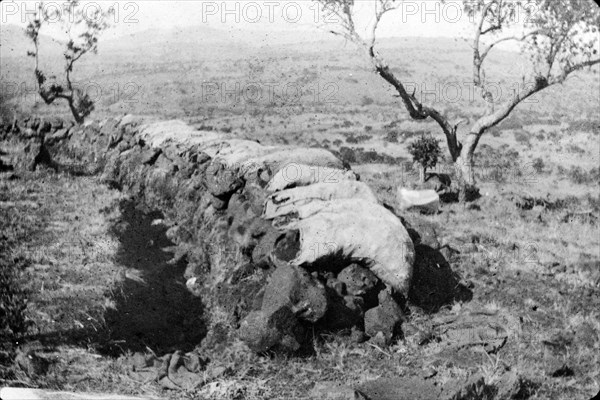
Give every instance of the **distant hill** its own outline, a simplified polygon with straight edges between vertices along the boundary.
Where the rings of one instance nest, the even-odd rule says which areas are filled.
[[[0,24],[0,54],[2,58],[13,57],[26,57],[28,50],[33,50],[33,45],[31,41],[25,34],[25,29],[19,26],[11,24]],[[43,49],[44,53],[53,56],[60,55],[62,51],[62,44],[57,40],[49,36],[40,33],[40,48]]]
[[[113,39],[101,41],[99,48],[100,54],[110,56],[120,55],[126,57],[133,54],[143,54],[143,57],[154,58],[158,57],[167,59],[174,58],[180,60],[195,58],[203,54],[212,54],[218,57],[230,55],[237,56],[244,53],[247,48],[251,47],[250,43],[225,31],[203,27],[184,27],[167,30],[156,29],[139,32]]]

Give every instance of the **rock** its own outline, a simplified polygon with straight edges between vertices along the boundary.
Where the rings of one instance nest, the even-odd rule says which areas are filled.
[[[53,122],[49,120],[43,120],[40,125],[38,129],[38,135],[43,136],[53,132]]]
[[[244,185],[243,181],[235,171],[228,169],[225,165],[218,162],[213,162],[208,167],[205,178],[208,189],[211,194],[217,197],[222,197],[230,195]]]
[[[598,336],[600,332],[591,323],[586,321],[578,327],[575,333],[575,343],[584,348],[593,348],[597,340]],[[600,274],[600,266],[596,268]]]
[[[364,394],[350,387],[337,382],[327,381],[323,382],[317,382],[309,394],[310,398],[316,400],[365,400],[367,399]]]
[[[457,350],[461,348],[470,347],[482,347],[487,353],[494,353],[504,346],[509,336],[509,331],[515,323],[511,317],[501,314],[497,311],[493,311],[473,309],[474,310],[463,309],[460,314],[452,315],[432,320],[435,334],[444,344]]]
[[[153,365],[155,357],[151,355],[147,355],[140,352],[135,352],[131,358],[131,364],[134,371],[142,370],[149,367]]]
[[[556,368],[552,368],[548,371],[550,376],[555,377],[553,378],[571,377],[575,375],[575,374],[572,368],[567,365],[567,364],[563,363],[560,367]]]
[[[151,148],[145,150],[142,155],[141,162],[143,164],[149,165],[153,165],[159,157],[161,155],[162,151],[161,149]]]
[[[103,122],[100,130],[100,134],[109,137],[118,131],[118,129],[120,121],[114,118],[109,118]]]
[[[382,378],[361,384],[357,389],[366,396],[369,400],[437,400],[441,391],[433,384],[431,380],[425,380],[418,378],[399,378],[395,379]]]
[[[364,312],[362,308],[355,305],[352,308],[348,306],[344,298],[337,295],[333,290],[328,288],[329,299],[328,310],[324,317],[319,321],[318,326],[319,330],[330,332],[337,332],[349,329],[357,330],[358,329],[362,331]]]
[[[268,314],[263,311],[253,311],[241,322],[238,334],[241,340],[248,345],[250,349],[256,352],[262,352],[273,350],[291,353],[295,352],[301,348],[301,345],[304,341],[304,332],[292,310],[288,306],[284,306]]]
[[[368,269],[356,264],[352,264],[340,272],[336,279],[345,284],[347,293],[356,296],[366,296],[370,294],[375,290],[378,283],[380,282],[376,275]]]
[[[273,251],[275,245],[278,240],[282,234],[281,232],[275,230],[271,230],[262,236],[258,240],[258,242],[252,251],[252,260],[257,266],[262,267],[267,267],[270,263],[270,256]]]
[[[379,306],[378,306],[367,311],[364,318],[365,332],[369,337],[376,337],[379,332],[383,334],[386,344],[390,344],[395,337],[400,334],[401,323],[403,319],[403,313],[400,307],[391,296],[386,289],[379,294]]]
[[[299,267],[283,264],[276,269],[265,288],[262,298],[261,310],[251,312],[242,322],[239,329],[239,336],[251,349],[257,352],[262,352],[273,349],[289,352],[297,351],[304,342],[304,333],[300,323],[300,319],[313,323],[321,319],[326,313],[328,306],[328,301],[324,286],[317,280]]]
[[[25,146],[22,153],[18,155],[17,165],[17,169],[23,171],[35,171],[42,157],[43,159],[46,152],[44,147],[41,141],[37,140],[33,140]]]
[[[191,372],[196,373],[200,372],[203,367],[208,363],[206,359],[201,359],[199,355],[194,352],[190,352],[192,353],[188,353],[184,359],[184,364],[186,369]]]
[[[227,202],[226,200],[213,195],[211,195],[210,199],[210,203],[214,208],[216,210],[223,210],[227,208]]]
[[[143,120],[139,117],[137,117],[131,114],[127,114],[119,121],[119,125],[120,127],[124,127],[128,125],[138,124]]]
[[[509,400],[526,399],[530,397],[537,386],[537,385],[514,372],[510,370],[510,372],[505,373],[495,385],[497,390],[495,400]]]
[[[70,131],[71,130],[67,128],[63,128],[55,131],[53,134],[46,138],[46,140],[49,144],[53,144],[59,142],[68,138]]]
[[[353,343],[355,343],[359,344],[365,342],[366,338],[364,331],[355,327],[351,328],[351,333],[350,338]]]
[[[446,245],[439,249],[440,254],[448,261],[449,261],[453,259],[455,255],[459,254],[461,253],[457,250],[453,248],[448,245]]]
[[[51,130],[54,131],[56,131],[65,128],[65,123],[63,119],[61,118],[55,117],[50,119],[50,122],[52,126]]]
[[[276,269],[271,278],[265,290],[262,306],[262,310],[268,315],[284,306],[289,307],[300,318],[309,322],[315,323],[325,315],[328,306],[326,290],[323,284],[299,267],[284,264]]]
[[[485,384],[485,380],[481,375],[476,375],[469,378],[465,381],[460,381],[445,385],[444,385],[442,393],[439,398],[439,400],[472,400],[489,399],[493,398],[494,391],[492,387]]]

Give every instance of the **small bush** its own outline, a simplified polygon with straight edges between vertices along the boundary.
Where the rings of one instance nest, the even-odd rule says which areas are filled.
[[[440,144],[439,146],[440,141],[430,136],[423,135],[417,140],[412,142],[409,146],[408,151],[412,156],[414,161],[426,169],[429,168],[433,168],[436,166],[441,153]]]
[[[571,144],[567,146],[567,150],[569,153],[578,154],[585,154],[585,150],[579,146],[574,144]]]
[[[567,172],[564,168],[558,170],[568,177],[571,182],[578,184],[600,184],[600,168],[596,167],[592,168],[588,171],[583,170],[580,166],[572,166]]]
[[[363,142],[368,141],[372,139],[372,136],[368,135],[363,135],[355,136],[351,134],[351,135],[346,138],[346,142],[352,144],[358,144]]]
[[[532,166],[534,169],[536,173],[540,174],[544,171],[545,167],[545,163],[544,163],[543,159],[538,157],[534,160],[533,161]]]
[[[398,139],[399,135],[397,131],[389,131],[386,136],[384,140],[387,142],[392,143],[398,143],[399,140]]]
[[[515,131],[514,134],[515,140],[519,143],[523,145],[528,147],[531,146],[529,134],[526,132],[521,130],[519,131]]]
[[[374,104],[374,99],[371,99],[373,98],[367,96],[363,96],[361,100],[361,106],[366,106]]]

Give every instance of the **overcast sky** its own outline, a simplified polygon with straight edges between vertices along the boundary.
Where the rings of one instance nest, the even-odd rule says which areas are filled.
[[[117,11],[113,18],[113,30],[107,35],[115,37],[154,28],[171,29],[190,26],[204,26],[218,29],[292,31],[300,31],[304,35],[309,35],[320,27],[327,30],[336,26],[336,17],[330,13],[324,12],[310,0],[256,1],[248,0],[232,1],[184,0],[148,0],[142,1],[103,0],[99,1],[83,1],[82,4],[90,14],[96,9],[108,10],[111,6]],[[398,36],[461,37],[468,36],[470,24],[469,19],[462,11],[461,0],[451,0],[443,4],[436,0],[420,0],[418,1],[406,1],[395,11],[386,15],[380,26],[378,33],[380,37]],[[25,26],[28,16],[39,2],[35,1],[9,0],[0,2],[2,23],[9,23]],[[372,20],[374,0],[357,0],[357,24],[362,32],[368,32]],[[63,1],[44,1],[45,7],[57,9],[63,6]],[[47,29],[46,33],[57,37],[57,32]]]

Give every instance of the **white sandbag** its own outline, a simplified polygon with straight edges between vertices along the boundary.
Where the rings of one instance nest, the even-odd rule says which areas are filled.
[[[369,186],[359,181],[343,180],[336,184],[324,183],[317,183],[307,186],[298,187],[277,192],[271,195],[266,201],[263,216],[266,219],[272,219],[292,213],[297,213],[299,206],[312,202],[325,201],[329,201],[337,199],[362,199],[369,202],[378,204],[378,199]]]
[[[409,289],[415,255],[413,244],[404,226],[396,216],[381,205],[362,199],[340,199],[326,202],[319,201],[297,206],[298,215],[279,227],[286,230],[298,229],[300,236],[300,249],[291,263],[300,266],[313,263],[318,259],[330,255],[341,255],[362,262],[368,267],[385,283],[407,296]]]
[[[289,162],[278,172],[273,176],[266,188],[267,191],[273,192],[282,190],[293,187],[310,185],[315,183],[334,184],[347,180],[356,180],[356,173],[338,168],[332,168],[316,165],[310,165],[292,162]]]
[[[436,213],[439,209],[440,198],[438,194],[435,190],[410,190],[403,188],[398,188],[397,199],[400,210],[405,210],[415,208],[432,213]]]
[[[273,146],[265,146],[255,141],[243,140],[229,140],[225,142],[226,146],[223,146],[215,155],[215,159],[222,162],[230,169],[239,169],[243,164],[249,160],[269,153],[276,150],[277,148]]]
[[[262,156],[255,158],[251,160],[254,166],[259,166],[263,165],[268,166],[274,175],[284,170],[288,176],[291,175],[298,165],[310,165],[314,170],[341,169],[344,164],[328,150],[319,148],[301,148],[290,146],[286,146]]]
[[[189,146],[205,143],[216,140],[226,140],[227,136],[223,134],[212,131],[200,131],[180,120],[165,121],[150,123],[142,126],[139,133],[139,137],[148,143],[148,145],[154,148],[163,148],[167,142],[178,144],[185,144]]]

